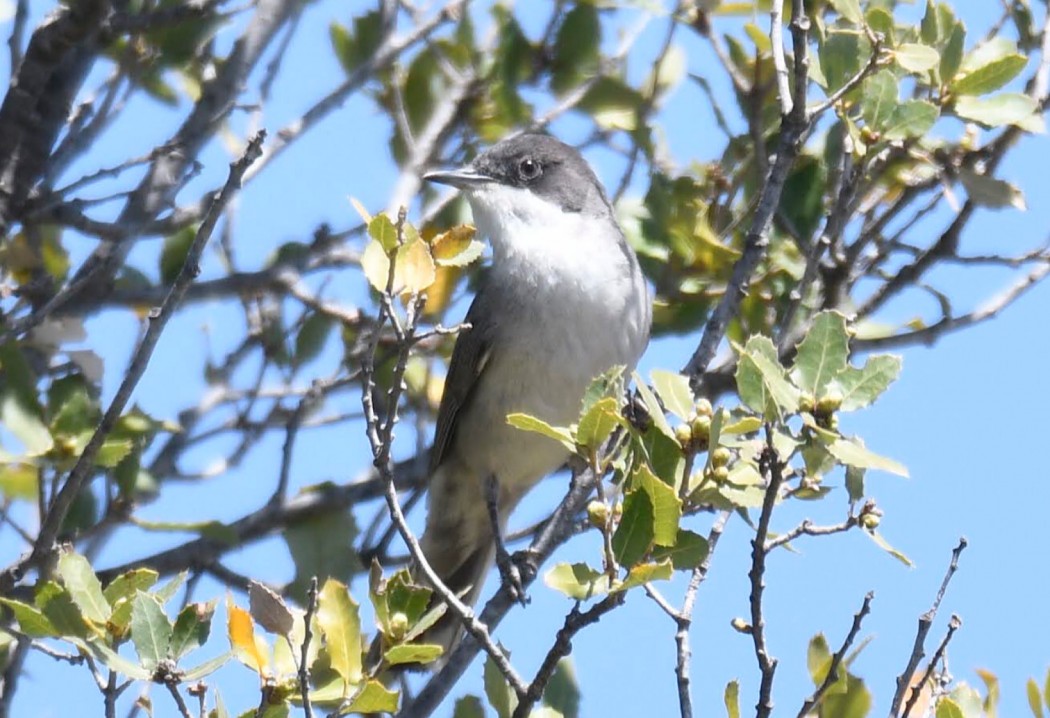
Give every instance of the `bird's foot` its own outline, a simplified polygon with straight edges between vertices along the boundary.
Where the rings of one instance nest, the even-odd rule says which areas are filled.
[[[525,581],[524,577],[530,566],[522,565],[520,557],[521,551],[512,555],[508,553],[502,542],[498,540],[496,550],[496,561],[502,584],[509,593],[513,601],[526,606],[530,600],[525,590]]]

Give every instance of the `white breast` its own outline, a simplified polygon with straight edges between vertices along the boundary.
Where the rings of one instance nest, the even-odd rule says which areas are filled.
[[[647,343],[651,310],[647,288],[635,261],[602,229],[599,219],[580,213],[567,213],[523,190],[491,184],[471,199],[478,231],[492,240],[494,255],[492,272],[488,281],[499,285],[507,299],[501,308],[501,332],[485,376],[500,378],[481,387],[485,401],[474,401],[471,420],[485,425],[492,442],[483,450],[474,445],[470,453],[483,464],[478,470],[499,471],[502,480],[530,485],[565,461],[565,451],[554,441],[514,429],[496,430],[495,425],[505,426],[508,412],[525,412],[556,425],[568,425],[577,419],[584,390],[595,376],[617,364],[634,367]]]

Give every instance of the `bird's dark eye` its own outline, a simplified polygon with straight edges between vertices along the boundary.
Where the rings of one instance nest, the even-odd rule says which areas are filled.
[[[519,164],[518,168],[520,177],[526,181],[531,181],[538,177],[542,171],[541,165],[535,160],[531,158],[524,158]]]

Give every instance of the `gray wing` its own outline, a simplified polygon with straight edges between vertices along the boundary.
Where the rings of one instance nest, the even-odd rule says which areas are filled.
[[[454,347],[439,409],[430,459],[431,472],[440,465],[452,443],[456,430],[458,413],[468,404],[491,356],[493,341],[498,326],[494,316],[496,307],[492,306],[486,283],[475,297],[464,320],[472,327],[460,333]]]

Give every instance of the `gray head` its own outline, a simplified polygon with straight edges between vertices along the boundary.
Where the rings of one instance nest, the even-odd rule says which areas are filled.
[[[600,215],[610,214],[612,210],[601,184],[592,169],[576,149],[548,135],[538,134],[523,134],[500,142],[478,156],[471,165],[457,170],[431,172],[424,176],[426,180],[450,185],[469,192],[494,183],[527,191],[567,212]]]

